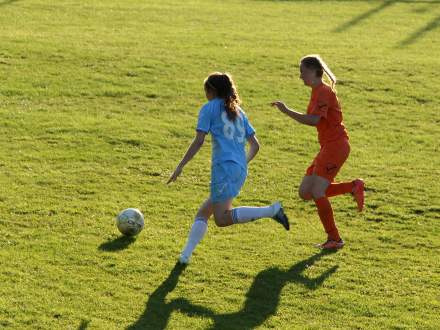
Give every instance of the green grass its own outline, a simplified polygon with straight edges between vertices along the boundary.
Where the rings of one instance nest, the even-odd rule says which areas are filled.
[[[440,169],[439,67],[440,7],[439,1],[73,1],[0,0],[0,266],[0,328],[15,329],[169,329],[248,329],[255,328],[437,329],[440,323]],[[292,230],[286,234],[276,223],[264,220],[246,225],[220,229],[210,223],[208,234],[185,270],[173,268],[199,204],[209,193],[210,142],[206,144],[175,185],[164,184],[193,137],[197,113],[204,100],[202,80],[215,69],[233,73],[243,104],[263,147],[249,170],[250,176],[236,204],[261,205],[281,198],[292,220]],[[337,254],[321,255],[312,245],[325,237],[313,205],[300,201],[296,192],[302,176],[318,148],[315,130],[295,124],[267,105],[276,98],[297,109],[304,110],[311,92],[298,81],[298,60],[307,53],[320,53],[340,80],[338,89],[353,150],[338,179],[365,178],[368,185],[365,214],[359,215],[350,197],[333,198],[336,219],[347,245]],[[138,207],[145,213],[146,227],[136,240],[120,239],[113,217],[125,207]]]

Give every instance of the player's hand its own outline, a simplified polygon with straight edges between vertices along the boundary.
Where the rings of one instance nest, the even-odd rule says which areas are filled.
[[[167,182],[167,184],[168,184],[177,180],[177,177],[181,174],[183,169],[182,168],[181,166],[177,166],[175,170]]]
[[[277,107],[280,111],[284,113],[284,111],[285,113],[287,109],[288,110],[287,106],[281,101],[275,101],[271,103],[272,106]]]

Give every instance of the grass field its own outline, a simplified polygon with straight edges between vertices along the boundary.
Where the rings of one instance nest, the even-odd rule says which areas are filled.
[[[13,329],[264,329],[438,329],[440,325],[440,100],[440,1],[432,1],[110,1],[100,0],[84,1],[0,0],[0,328]],[[173,268],[199,204],[209,194],[210,140],[173,186],[164,184],[193,137],[198,110],[205,101],[202,82],[210,72],[220,70],[234,74],[243,104],[263,147],[249,170],[249,178],[235,205],[262,205],[282,199],[293,224],[287,233],[273,222],[264,220],[247,225],[217,228],[211,222],[207,235],[186,269]],[[267,105],[277,98],[304,112],[311,91],[298,80],[298,60],[307,53],[320,53],[340,80],[338,90],[353,150],[338,179],[365,178],[368,188],[365,213],[359,215],[350,197],[333,198],[336,219],[347,246],[336,254],[320,254],[312,245],[325,239],[314,205],[300,200],[296,192],[304,171],[318,149],[315,129],[298,125]],[[125,207],[139,207],[146,217],[146,229],[134,240],[121,239],[114,224],[114,216]]]

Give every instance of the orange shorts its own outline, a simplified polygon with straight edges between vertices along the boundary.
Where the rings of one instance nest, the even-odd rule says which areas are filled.
[[[344,138],[321,145],[320,151],[315,158],[310,166],[306,169],[306,175],[312,175],[314,174],[319,176],[325,178],[331,182],[333,182],[337,174],[348,157],[350,152],[350,145],[348,139]]]

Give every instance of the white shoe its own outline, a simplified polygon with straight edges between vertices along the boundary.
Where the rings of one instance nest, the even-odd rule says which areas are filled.
[[[190,257],[188,256],[180,255],[179,260],[178,258],[179,263],[185,265],[189,264]]]

